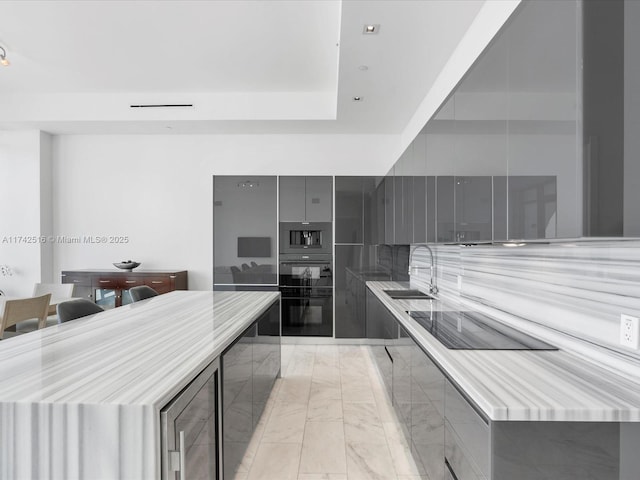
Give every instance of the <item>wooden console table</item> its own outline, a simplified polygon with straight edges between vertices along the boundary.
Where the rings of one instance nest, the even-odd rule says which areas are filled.
[[[139,270],[132,271],[118,270],[88,270],[61,271],[61,280],[63,284],[71,283],[75,284],[74,297],[88,298],[106,308],[117,307],[131,302],[128,290],[133,287],[141,285],[147,285],[161,294],[176,290],[188,290],[188,278],[187,271]]]

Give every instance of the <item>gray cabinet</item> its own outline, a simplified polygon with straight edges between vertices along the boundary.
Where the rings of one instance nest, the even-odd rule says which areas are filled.
[[[280,372],[280,303],[276,302],[252,325],[248,328],[234,344],[226,349],[221,358],[222,404],[222,416],[223,462],[224,478],[233,478],[247,449],[256,426],[262,414],[274,383]]]
[[[305,183],[306,177],[300,176],[282,176],[278,178],[280,183],[279,192],[279,211],[280,221],[306,221],[306,187]]]
[[[428,355],[422,350],[384,305],[373,293],[367,290],[367,330],[369,338],[384,339],[384,345],[371,345],[373,357],[382,377],[384,384],[416,463],[433,480],[443,480],[445,471],[444,459],[445,455],[445,377]]]
[[[411,347],[411,446],[414,459],[426,472],[430,480],[442,480],[445,468],[443,461],[444,455],[444,428],[445,400],[444,396],[445,376],[431,359],[414,341]]]
[[[392,246],[395,242],[394,230],[395,226],[395,187],[393,169],[385,176],[384,183],[384,243]]]
[[[507,421],[491,421],[466,396],[415,341],[377,297],[367,289],[367,331],[371,338],[383,339],[384,344],[371,345],[372,353],[415,461],[431,480],[512,480],[538,480],[545,477],[560,480],[580,479],[617,480],[621,478],[620,451],[621,425],[613,422]]]
[[[392,378],[392,394],[393,404],[396,414],[409,445],[411,440],[411,355],[414,342],[404,329],[396,323],[395,327],[397,333],[392,340],[390,340],[388,348],[393,361]]]
[[[332,197],[333,193],[332,182],[332,177],[328,176],[313,177],[309,176],[280,176],[280,202],[279,213],[281,222],[332,222]]]
[[[362,244],[364,240],[364,185],[365,177],[360,177],[356,176],[352,177],[335,176],[335,201],[336,209],[335,220],[335,243],[358,244]]]
[[[491,478],[490,466],[491,444],[491,434],[489,422],[479,415],[469,402],[463,397],[451,383],[447,380],[444,387],[445,399],[445,454],[447,469],[453,471],[457,480],[478,480]]]
[[[412,221],[413,225],[412,232],[412,240],[408,243],[425,243],[427,239],[427,176],[415,176],[411,177],[412,183],[412,207],[411,207],[413,215]]]
[[[382,303],[368,288],[366,291],[366,328],[367,338],[383,340],[375,343],[370,347],[377,366],[381,374],[382,379],[390,399],[392,398],[392,378],[393,364],[391,355],[388,347],[392,347],[394,332],[397,332],[397,323],[394,317]]]
[[[455,180],[454,188],[455,192],[455,241],[460,242],[492,240],[492,180],[490,176],[457,176]]]
[[[334,276],[335,288],[334,292],[335,304],[335,338],[365,338],[366,334],[365,315],[365,301],[363,295],[364,282],[361,281],[359,275],[362,265],[363,245],[335,245],[335,267]]]
[[[370,244],[372,236],[375,234],[372,207],[375,178],[359,176],[335,176],[335,240],[335,268],[334,272],[335,286],[334,292],[335,306],[335,338],[366,338],[365,311],[366,307],[365,290],[365,281],[368,277],[367,262],[365,254],[365,243]]]
[[[278,229],[277,217],[278,201],[277,176],[259,176],[255,177],[237,176],[214,176],[213,181],[213,242],[214,264],[214,289],[230,288],[229,285],[277,285],[277,258],[278,250],[276,241]]]

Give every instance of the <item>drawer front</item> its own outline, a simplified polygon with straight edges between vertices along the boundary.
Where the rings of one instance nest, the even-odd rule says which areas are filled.
[[[152,288],[160,294],[167,293],[174,290],[174,279],[167,275],[165,276],[160,276],[146,277],[143,283]]]
[[[93,286],[94,288],[107,289],[120,289],[118,278],[116,277],[97,277],[94,279]]]
[[[92,280],[90,275],[72,274],[63,272],[61,275],[61,283],[65,284],[72,283],[77,286],[82,287],[92,287]]]
[[[451,427],[452,426],[445,420],[445,473],[455,480],[486,480],[487,478],[480,468],[474,461],[460,438]]]
[[[465,453],[464,457],[486,477],[490,477],[490,427],[451,383],[447,381],[445,385],[445,415],[448,430],[445,435],[451,437],[447,441],[447,447],[451,448],[450,442]],[[457,472],[451,458],[447,456],[455,471]]]
[[[137,286],[145,285],[144,279],[140,278],[138,278],[126,277],[119,280],[119,287],[122,289],[128,289]]]

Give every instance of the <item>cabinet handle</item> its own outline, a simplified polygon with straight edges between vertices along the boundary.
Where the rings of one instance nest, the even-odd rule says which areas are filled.
[[[185,453],[186,449],[185,440],[185,435],[184,431],[180,431],[179,433],[180,449],[179,447],[180,463],[180,480],[186,480],[186,464]]]
[[[165,282],[163,281],[153,281],[150,283],[155,284],[161,284]]]
[[[108,280],[99,280],[99,283],[109,283],[112,281]]]
[[[393,363],[393,359],[386,346],[384,348],[387,355],[392,363]]]
[[[73,282],[76,283],[80,283],[80,280],[74,279]]]
[[[447,458],[445,458],[445,465],[450,476],[453,480],[458,480],[458,478],[452,468]]]
[[[176,275],[171,275],[168,277],[172,278],[176,278]]]
[[[129,284],[138,282],[135,280],[126,280],[125,283]]]

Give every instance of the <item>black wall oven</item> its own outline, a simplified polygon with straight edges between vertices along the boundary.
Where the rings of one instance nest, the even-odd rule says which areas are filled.
[[[333,281],[331,255],[302,255],[280,254],[280,285],[282,312],[282,334],[290,336],[333,336]]]

